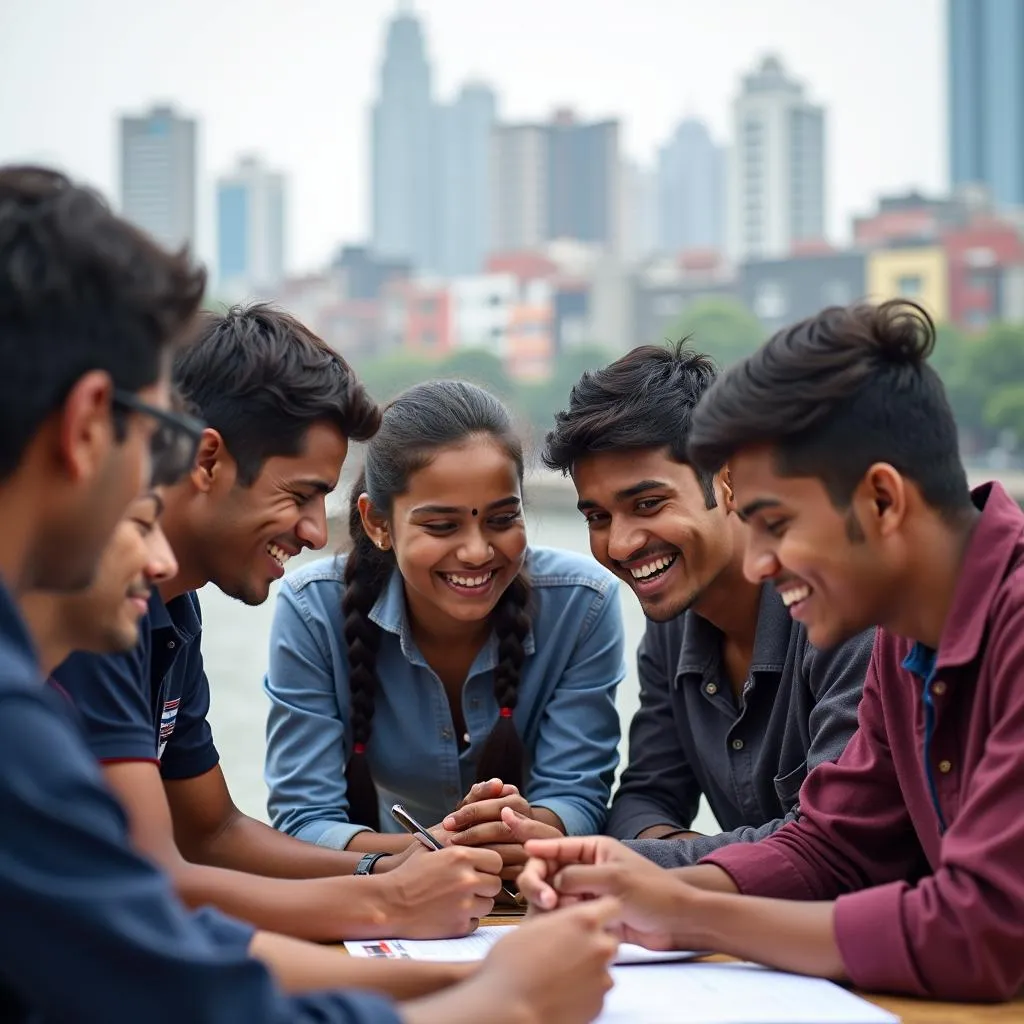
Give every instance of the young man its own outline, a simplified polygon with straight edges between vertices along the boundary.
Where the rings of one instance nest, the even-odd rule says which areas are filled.
[[[558,902],[548,878],[561,892],[588,895],[615,891],[625,898],[630,926],[647,944],[716,949],[793,971],[849,980],[863,988],[958,1000],[1007,999],[1024,984],[1024,648],[1024,513],[997,483],[970,492],[958,452],[957,432],[941,382],[926,362],[936,337],[927,313],[908,301],[891,301],[876,307],[833,308],[774,336],[763,349],[723,377],[696,411],[691,433],[690,455],[707,470],[728,463],[739,513],[752,527],[744,568],[749,579],[774,584],[815,643],[825,647],[874,623],[880,626],[860,709],[859,729],[837,764],[820,764],[801,789],[801,817],[758,845],[720,849],[697,867],[661,872],[609,840],[574,846],[537,842],[519,884],[545,907]]]
[[[187,904],[211,904],[271,931],[317,940],[387,935],[440,936],[465,934],[490,910],[500,886],[501,859],[494,851],[466,849],[384,859],[320,847],[294,839],[242,814],[231,801],[207,719],[210,691],[202,660],[198,588],[209,582],[249,605],[263,602],[291,555],[327,544],[325,496],[335,488],[350,439],[365,440],[375,432],[380,413],[342,358],[288,315],[263,305],[219,315],[203,314],[198,339],[176,360],[174,385],[188,408],[207,424],[191,474],[165,492],[163,527],[178,560],[178,574],[152,594],[140,644],[126,654],[105,656],[76,653],[53,673],[82,714],[92,749],[129,814],[135,845],[170,872]],[[381,877],[350,877],[375,868]]]
[[[365,994],[283,997],[260,959],[265,959],[280,982],[294,987],[314,985],[323,960],[337,954],[260,932],[208,910],[189,915],[176,899],[165,876],[131,850],[124,814],[110,795],[70,716],[66,698],[43,684],[17,600],[30,588],[71,591],[89,584],[112,529],[149,474],[150,454],[169,476],[177,452],[180,472],[192,465],[191,423],[167,412],[169,346],[189,325],[202,294],[204,278],[183,256],[169,256],[62,175],[36,168],[0,168],[0,458],[0,813],[4,829],[0,867],[0,1019],[14,1024],[71,1019],[88,1024],[246,1021],[252,1024],[315,1021],[325,1024],[429,1024],[442,1021],[590,1020],[599,1012],[615,944],[604,929],[617,909],[614,902],[559,920],[550,930],[528,926],[499,946],[469,982],[396,1011],[385,1001]]]
[[[594,557],[632,588],[649,621],[638,655],[641,706],[630,727],[630,759],[614,798],[606,831],[664,866],[688,865],[720,846],[760,840],[797,816],[797,795],[808,770],[838,758],[856,727],[856,711],[874,637],[870,630],[828,651],[813,648],[802,625],[792,620],[776,587],[743,578],[743,561],[749,530],[736,514],[729,475],[695,471],[685,454],[694,407],[716,378],[712,362],[680,344],[670,348],[642,346],[603,369],[585,374],[572,391],[568,409],[558,414],[543,457],[547,467],[572,475]],[[703,794],[724,831],[701,837],[689,830]]]

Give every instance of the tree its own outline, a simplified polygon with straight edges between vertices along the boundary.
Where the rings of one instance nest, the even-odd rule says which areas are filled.
[[[984,410],[985,419],[988,426],[997,431],[1011,431],[1019,441],[1024,438],[1024,383],[1014,383],[1002,386],[987,398]]]
[[[415,384],[438,376],[438,363],[405,352],[392,355],[358,364],[355,368],[360,379],[372,396],[379,402],[385,402]]]
[[[504,400],[512,396],[514,388],[507,375],[500,359],[484,349],[467,348],[458,350],[445,358],[435,367],[432,376],[467,380],[480,386]]]
[[[740,303],[731,299],[719,297],[709,297],[696,301],[685,310],[669,332],[669,336],[674,339],[690,337],[692,347],[711,356],[723,368],[752,353],[766,338],[766,331],[756,317]]]

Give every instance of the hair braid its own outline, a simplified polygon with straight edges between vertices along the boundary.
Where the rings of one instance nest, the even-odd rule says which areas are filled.
[[[378,794],[370,771],[366,751],[371,736],[375,694],[378,683],[376,660],[381,638],[381,629],[370,618],[370,613],[392,570],[392,559],[374,546],[363,529],[358,509],[358,498],[365,488],[365,475],[361,473],[352,490],[349,514],[349,529],[353,544],[345,565],[345,588],[342,600],[343,630],[348,650],[350,702],[353,743],[346,770],[350,821],[378,831],[380,826]]]
[[[494,690],[499,709],[499,717],[485,744],[477,768],[477,781],[484,781],[496,777],[521,789],[523,784],[524,747],[515,726],[512,715],[517,704],[521,670],[525,657],[524,642],[530,628],[529,606],[531,591],[527,575],[522,571],[508,587],[493,612],[493,621],[498,647],[498,659],[494,674]]]

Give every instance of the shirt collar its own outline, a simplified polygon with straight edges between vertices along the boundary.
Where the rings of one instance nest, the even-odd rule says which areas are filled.
[[[407,615],[404,585],[400,571],[396,567],[372,608],[369,618],[382,629],[399,637],[403,653],[407,660],[425,667],[426,663],[413,638]],[[497,642],[493,632],[478,655],[471,670],[471,674],[482,671],[492,670],[497,664]],[[528,655],[535,654],[535,640],[532,623],[523,643],[524,652]]]
[[[757,622],[750,671],[782,673],[789,646],[793,622],[774,586],[765,583],[761,588]],[[677,674],[703,674],[720,655],[722,632],[710,622],[694,612],[685,613],[682,642],[677,667]]]
[[[194,592],[188,592],[173,598],[165,603],[155,587],[151,593],[148,605],[151,630],[173,629],[184,642],[191,642],[201,633],[201,621],[198,611],[198,600]]]
[[[1024,513],[998,482],[989,482],[972,491],[972,502],[982,512],[967,547],[938,650],[938,666],[964,665],[972,661],[978,654],[984,641],[990,610],[1005,577],[1008,566],[1020,547],[1024,530]]]

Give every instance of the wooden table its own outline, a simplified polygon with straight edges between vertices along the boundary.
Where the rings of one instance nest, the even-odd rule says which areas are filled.
[[[855,990],[864,999],[900,1017],[904,1024],[1024,1024],[1024,996],[1010,1003],[990,1005],[949,1003],[876,995]],[[484,919],[481,924],[510,926],[520,924],[523,917],[504,917],[495,915]],[[724,961],[731,958],[721,956],[708,957],[709,961]]]

